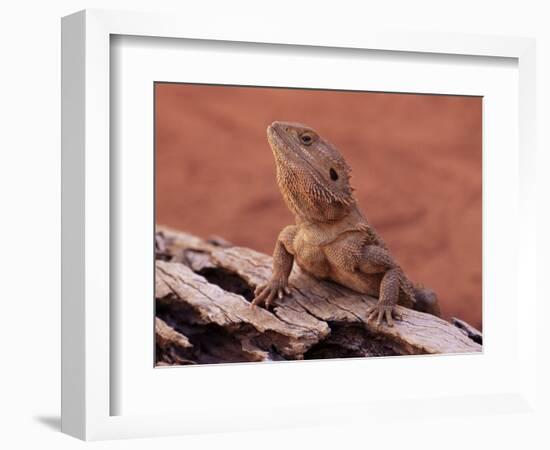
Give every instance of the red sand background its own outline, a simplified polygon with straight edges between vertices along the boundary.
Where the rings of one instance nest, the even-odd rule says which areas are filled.
[[[352,182],[361,206],[412,280],[434,289],[439,295],[444,317],[457,316],[481,328],[482,112],[481,98],[469,97],[211,86],[161,83],[156,85],[156,222],[203,236],[218,235],[237,245],[247,246],[270,254],[280,229],[294,220],[281,199],[276,183],[274,163],[265,135],[266,126],[274,120],[296,121],[308,124],[337,146],[353,169]]]

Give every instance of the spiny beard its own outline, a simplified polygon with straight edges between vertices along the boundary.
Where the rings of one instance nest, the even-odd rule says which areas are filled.
[[[277,179],[280,190],[290,210],[296,215],[306,220],[314,220],[318,221],[333,220],[337,218],[347,211],[354,202],[351,192],[337,193],[333,192],[322,184],[315,175],[310,173],[301,176],[293,171],[289,170],[285,167],[277,166]]]

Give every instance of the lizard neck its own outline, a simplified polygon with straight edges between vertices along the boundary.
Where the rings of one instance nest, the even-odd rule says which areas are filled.
[[[355,227],[360,224],[368,224],[367,220],[364,214],[355,202],[349,206],[349,210],[346,214],[333,220],[321,219],[317,220],[310,217],[304,217],[298,214],[294,214],[296,225],[310,228],[321,227],[327,227],[340,228],[343,230]]]
[[[299,234],[302,241],[314,246],[320,247],[328,245],[337,240],[342,236],[350,232],[363,232],[369,228],[368,224],[359,208],[354,207],[343,217],[333,220],[320,221],[304,220],[304,218],[296,217],[296,222]]]

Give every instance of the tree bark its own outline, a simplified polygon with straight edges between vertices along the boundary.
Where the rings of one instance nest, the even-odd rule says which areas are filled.
[[[456,318],[451,323],[437,317],[398,306],[402,319],[392,327],[379,326],[366,321],[368,308],[375,304],[377,299],[357,293],[334,283],[315,280],[295,266],[290,279],[293,294],[277,301],[271,311],[249,305],[255,288],[271,277],[271,257],[247,248],[232,246],[221,238],[204,240],[192,235],[157,226],[155,285],[156,309],[156,360],[159,365],[191,364],[312,359],[424,354],[472,353],[481,351],[481,333]]]

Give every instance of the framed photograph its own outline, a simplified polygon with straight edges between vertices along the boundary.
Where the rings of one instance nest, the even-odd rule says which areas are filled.
[[[482,96],[442,95],[289,88],[276,88],[156,82],[155,87],[155,119],[156,327],[155,364],[159,366],[430,354],[477,353],[482,351],[481,239],[482,223]],[[302,118],[345,146],[342,152],[319,132],[304,123],[276,121],[276,117]]]
[[[87,440],[371,421],[399,416],[493,414],[503,409],[520,413],[530,408],[535,397],[535,356],[524,343],[535,341],[536,330],[529,318],[535,303],[535,284],[525,262],[535,247],[533,219],[526,196],[532,175],[534,104],[534,41],[522,38],[371,31],[359,34],[226,26],[207,28],[188,17],[93,10],[69,15],[62,20],[62,169],[63,175],[62,430]]]

